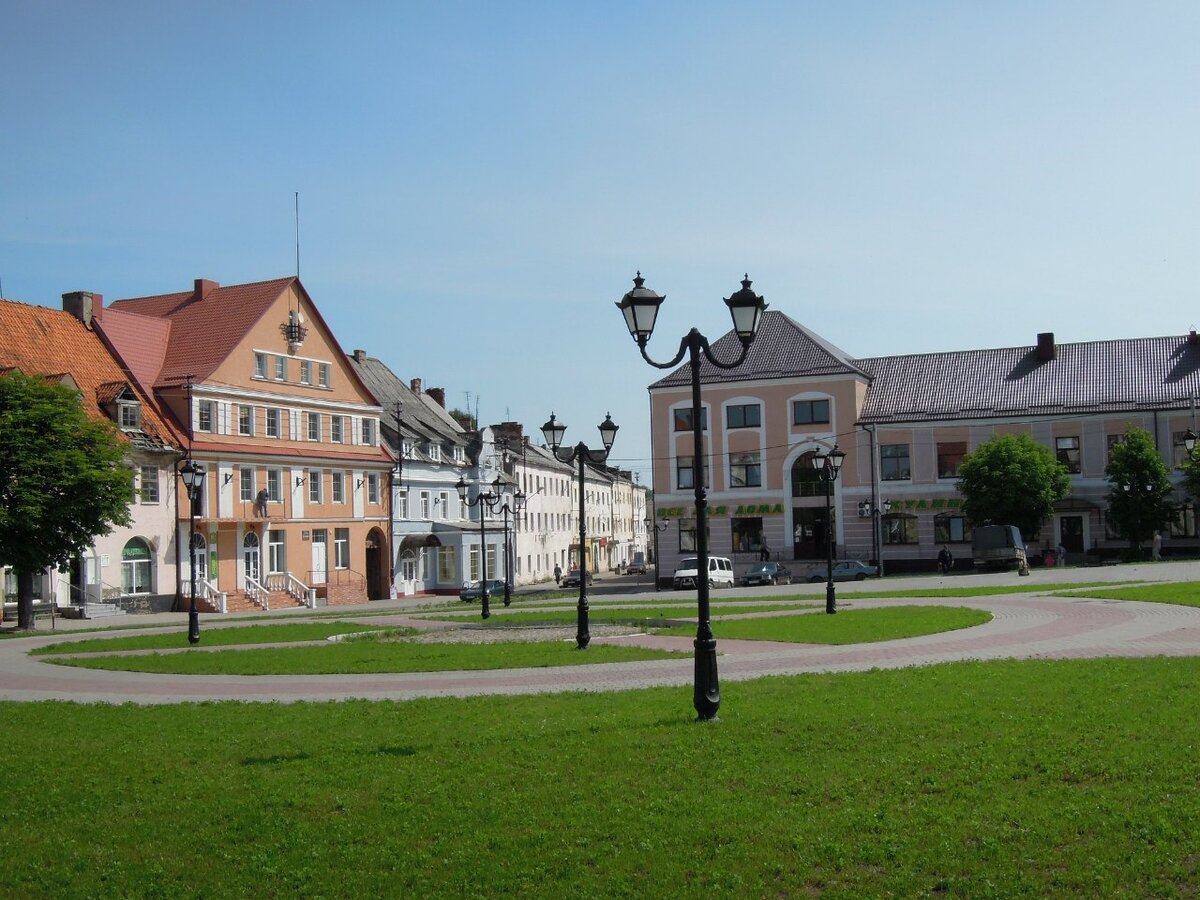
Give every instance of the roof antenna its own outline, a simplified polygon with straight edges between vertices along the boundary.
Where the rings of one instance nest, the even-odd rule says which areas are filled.
[[[298,191],[294,193],[295,201],[295,242],[296,264],[296,278],[299,279],[300,275],[300,250],[299,227],[299,210]]]

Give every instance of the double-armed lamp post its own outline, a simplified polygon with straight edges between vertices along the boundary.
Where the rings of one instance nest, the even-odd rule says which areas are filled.
[[[481,618],[486,619],[490,617],[486,536],[486,512],[494,512],[503,500],[501,489],[502,485],[499,476],[489,486],[489,490],[485,492],[481,491],[473,498],[468,497],[468,486],[462,476],[455,485],[461,501],[471,507],[480,506],[480,524],[481,598]],[[506,582],[505,606],[509,604],[509,594]]]
[[[825,521],[827,560],[826,614],[836,614],[836,596],[833,578],[833,527],[831,507],[831,497],[832,485],[837,479],[846,455],[836,444],[828,454],[816,453],[809,457],[825,486]]]
[[[189,532],[190,566],[190,603],[188,617],[188,641],[194,645],[200,641],[200,633],[198,613],[196,605],[197,579],[197,561],[195,528],[198,502],[202,495],[205,472],[205,468],[188,457],[180,469],[180,473],[190,502]]]
[[[667,363],[656,362],[647,354],[646,347],[654,328],[658,310],[666,297],[644,287],[644,280],[638,271],[633,288],[616,304],[624,315],[628,329],[644,359],[658,369],[673,368],[687,356],[690,368],[692,396],[691,420],[694,445],[694,477],[696,520],[696,542],[698,561],[698,626],[695,647],[694,705],[700,720],[711,720],[717,717],[720,701],[716,654],[716,642],[711,629],[708,576],[709,557],[707,527],[706,472],[704,451],[700,377],[701,355],[719,369],[735,369],[745,360],[767,305],[763,297],[754,293],[747,275],[742,282],[742,289],[725,299],[742,349],[736,360],[726,363],[715,358],[707,339],[694,327],[682,338],[677,355]]]
[[[503,513],[503,528],[504,574],[504,606],[508,607],[511,603],[512,562],[509,545],[509,515],[513,516],[515,526],[516,518],[525,508],[527,496],[524,492],[518,489],[511,497],[506,497],[500,508]],[[500,482],[499,476],[494,483],[497,491],[499,490]]]
[[[601,466],[606,462],[619,427],[612,420],[610,415],[599,425],[604,451],[591,451],[582,441],[573,448],[564,450],[560,449],[565,435],[566,425],[557,421],[553,412],[550,418],[541,428],[547,445],[558,460],[569,464],[578,461],[579,525],[579,595],[577,607],[577,649],[587,649],[590,641],[586,588],[588,577],[588,564],[586,550],[586,512],[585,499],[586,491],[585,472],[588,461]]]

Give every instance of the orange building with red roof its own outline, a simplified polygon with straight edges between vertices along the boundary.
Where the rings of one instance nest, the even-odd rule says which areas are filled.
[[[358,602],[390,595],[391,571],[387,538],[389,475],[394,461],[379,441],[381,408],[346,357],[298,278],[290,277],[229,287],[198,278],[191,291],[91,304],[88,314],[142,389],[152,394],[183,437],[183,448],[207,472],[198,509],[198,595],[211,609],[319,602]],[[187,515],[176,524],[186,547]]]
[[[93,616],[122,609],[169,609],[176,603],[179,546],[175,542],[177,513],[173,465],[180,455],[181,437],[130,373],[125,370],[94,329],[70,312],[0,299],[0,371],[19,370],[28,375],[40,375],[70,384],[79,390],[85,411],[93,418],[113,421],[128,445],[129,461],[135,471],[136,496],[131,510],[132,524],[96,538],[93,547],[64,574],[49,570],[35,581],[35,598],[64,607],[71,606]],[[5,599],[16,590],[5,573]]]

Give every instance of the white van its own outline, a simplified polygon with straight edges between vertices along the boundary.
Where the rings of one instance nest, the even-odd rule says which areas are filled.
[[[709,560],[709,571],[708,584],[713,587],[734,587],[734,576],[732,563],[729,558],[711,556]],[[683,558],[673,576],[673,585],[674,589],[693,588],[698,587],[698,557]]]

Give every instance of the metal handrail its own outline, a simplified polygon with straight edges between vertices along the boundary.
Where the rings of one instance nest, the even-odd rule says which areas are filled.
[[[266,576],[266,584],[270,589],[286,593],[309,608],[316,608],[316,591],[290,572],[272,573]]]

